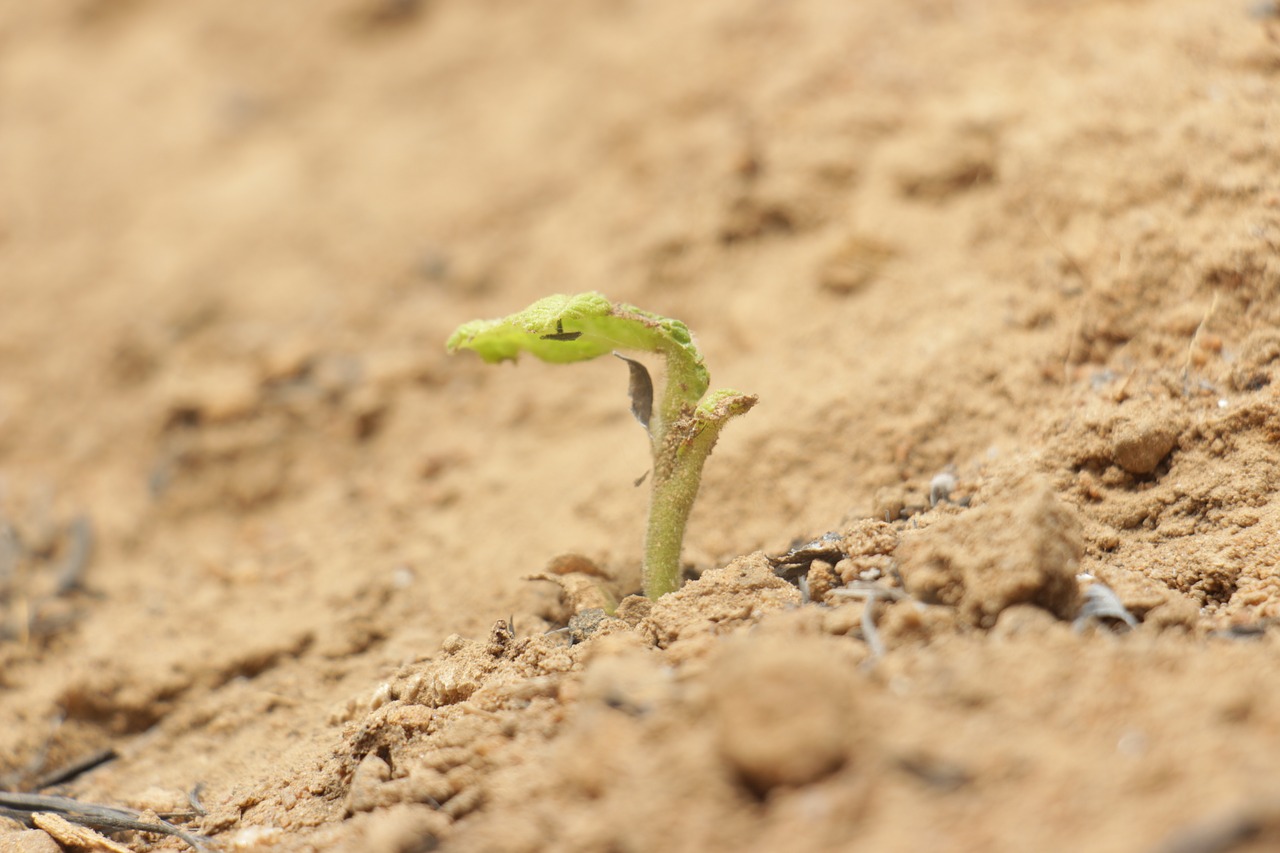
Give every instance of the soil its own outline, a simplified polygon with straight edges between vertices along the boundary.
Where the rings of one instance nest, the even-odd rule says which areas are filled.
[[[73,0],[3,4],[0,23],[0,786],[164,814],[227,851],[1137,850],[1194,853],[1275,849],[1280,829],[1280,157],[1280,9],[1270,2],[880,0],[876,2],[331,0],[299,4]],[[759,406],[727,428],[708,466],[684,546],[689,582],[656,603],[637,597],[648,445],[628,410],[624,364],[487,366],[442,344],[460,322],[511,313],[545,294],[591,290],[688,322],[718,386],[759,394]],[[54,834],[0,825],[0,850],[57,850]],[[187,849],[183,840],[133,832],[114,836],[129,851]]]

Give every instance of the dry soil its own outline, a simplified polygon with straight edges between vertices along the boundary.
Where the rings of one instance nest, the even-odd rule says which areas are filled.
[[[321,0],[293,4],[218,0],[9,0],[0,7],[0,786],[167,814],[226,851],[419,851],[1259,851],[1280,845],[1280,7],[1241,0],[705,0]],[[544,294],[590,290],[687,321],[719,386],[759,394],[758,408],[729,426],[710,461],[686,541],[687,586],[655,603],[637,597],[648,445],[627,410],[624,364],[486,366],[442,347],[459,322],[513,312]],[[0,825],[0,850],[56,850],[51,834]],[[133,833],[114,838],[131,851],[184,849],[180,840]],[[83,774],[60,772],[93,755],[111,758]],[[778,563],[791,547],[830,533],[822,545]]]

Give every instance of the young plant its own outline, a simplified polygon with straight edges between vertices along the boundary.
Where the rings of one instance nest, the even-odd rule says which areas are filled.
[[[550,363],[572,363],[612,353],[628,363],[633,414],[648,431],[652,457],[652,489],[643,565],[644,592],[652,599],[678,588],[680,581],[680,554],[685,528],[699,485],[703,467],[728,419],[749,411],[758,397],[730,390],[708,392],[709,374],[685,324],[624,304],[613,303],[597,292],[571,296],[557,295],[545,297],[521,312],[502,319],[465,323],[447,341],[447,350],[474,349],[488,364],[517,359],[522,350]],[[616,352],[620,349],[655,353],[665,357],[665,384],[655,403],[653,383],[646,368],[639,362]]]

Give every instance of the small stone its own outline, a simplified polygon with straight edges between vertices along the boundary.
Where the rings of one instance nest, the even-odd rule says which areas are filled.
[[[1116,464],[1131,474],[1141,476],[1150,475],[1171,452],[1177,444],[1179,433],[1178,425],[1160,412],[1148,409],[1117,421],[1112,434],[1112,457]]]
[[[573,643],[583,642],[589,637],[597,632],[610,618],[603,608],[588,608],[574,614],[569,620],[567,627]]]
[[[380,757],[371,753],[363,758],[355,769],[349,789],[346,807],[348,815],[369,811],[387,804],[383,788],[392,776],[391,767]]]

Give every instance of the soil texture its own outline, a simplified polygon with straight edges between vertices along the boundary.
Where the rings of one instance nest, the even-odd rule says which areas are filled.
[[[555,0],[324,0],[286,5],[217,0],[0,3],[0,792],[57,795],[169,819],[189,837],[87,829],[54,814],[0,822],[0,851],[189,850],[193,833],[223,851],[1044,851],[1256,852],[1280,846],[1280,144],[1280,5],[1210,0],[792,0]],[[512,313],[545,295],[589,291],[683,320],[694,330],[714,383],[760,396],[756,408],[727,427],[708,464],[684,545],[686,585],[655,602],[638,595],[649,453],[627,403],[628,366],[612,358],[566,367],[526,359],[496,368],[443,348],[457,324]]]

